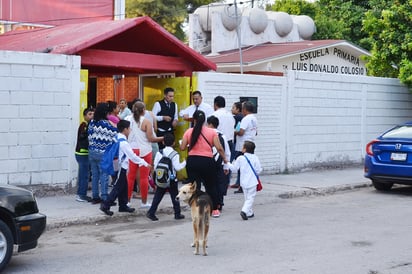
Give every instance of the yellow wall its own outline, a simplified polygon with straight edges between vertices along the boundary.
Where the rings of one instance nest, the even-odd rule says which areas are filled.
[[[189,106],[191,102],[190,99],[191,88],[190,85],[190,77],[178,77],[176,78],[144,78],[143,85],[144,85],[143,92],[143,100],[146,105],[146,109],[152,110],[155,102],[160,100],[164,98],[163,92],[164,88],[168,87],[172,87],[175,91],[174,95],[174,100],[178,106],[178,111]],[[187,151],[181,152],[178,146],[178,142],[182,137],[185,130],[189,127],[189,123],[185,121],[179,117],[179,121],[175,131],[175,139],[176,137],[175,147],[176,151],[178,151],[181,157],[181,160],[187,158]],[[186,171],[178,172],[178,178],[181,180],[187,177],[186,173]]]
[[[80,95],[80,120],[79,118],[80,123],[84,120],[83,116],[83,112],[86,107],[87,109],[87,103],[88,83],[88,70],[86,70],[82,69],[80,72],[80,80],[81,84]]]

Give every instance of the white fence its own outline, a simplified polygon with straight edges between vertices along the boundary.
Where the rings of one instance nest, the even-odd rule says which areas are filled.
[[[4,51],[0,51],[0,105],[1,109],[0,120],[0,183],[18,185],[47,184],[66,184],[71,181],[77,168],[74,164],[74,145],[76,138],[78,124],[79,108],[80,72],[80,57],[34,53]]]
[[[198,73],[198,88],[202,93],[205,101],[213,104],[213,98],[219,94],[226,98],[226,108],[230,110],[231,105],[241,97],[258,97],[258,130],[256,154],[260,157],[265,173],[276,173],[299,170],[310,167],[320,167],[341,166],[362,163],[364,158],[365,144],[384,130],[392,126],[412,119],[412,96],[407,89],[396,79],[325,74],[291,71],[286,77],[211,73]]]
[[[218,95],[225,96],[228,111],[233,103],[243,96],[258,97],[258,132],[256,152],[260,157],[265,173],[275,173],[300,170],[307,167],[338,166],[363,162],[365,144],[382,131],[396,124],[412,119],[412,98],[408,91],[398,80],[357,76],[342,76],[302,72],[291,72],[284,77],[230,74],[204,72],[196,74],[198,89],[202,91],[205,102],[213,104],[213,98]],[[29,185],[46,184],[51,185],[75,183],[77,166],[73,156],[79,117],[80,62],[79,56],[52,55],[48,54],[0,51],[0,103],[2,111],[0,118],[0,184]]]

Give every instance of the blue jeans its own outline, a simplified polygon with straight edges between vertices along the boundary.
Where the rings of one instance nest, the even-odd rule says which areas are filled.
[[[108,193],[109,175],[107,173],[103,172],[101,168],[100,167],[100,163],[104,153],[100,153],[96,151],[90,150],[89,153],[89,160],[91,168],[92,176],[92,198],[96,198],[95,199],[99,198],[99,182],[100,184],[100,193],[101,193],[100,197],[102,200],[106,200],[108,195]]]
[[[87,192],[89,175],[89,160],[88,155],[79,155],[75,154],[75,157],[78,164],[78,188],[77,193],[80,197],[84,197],[87,196]]]

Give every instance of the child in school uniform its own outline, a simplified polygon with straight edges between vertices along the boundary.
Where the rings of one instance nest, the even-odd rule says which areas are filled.
[[[174,179],[170,179],[170,187],[164,188],[157,186],[155,192],[151,206],[146,215],[149,219],[153,221],[157,221],[158,219],[155,214],[160,203],[165,193],[169,191],[174,211],[174,218],[177,220],[185,218],[185,216],[181,214],[181,210],[179,201],[175,200],[178,193],[178,182],[176,178],[176,171],[183,169],[186,165],[186,161],[179,162],[179,154],[176,152],[174,156],[171,158],[172,162]],[[163,155],[167,156],[174,152],[173,146],[175,142],[174,134],[169,133],[165,133],[163,142],[165,146],[162,153],[157,151],[154,162],[155,168]]]
[[[135,211],[135,209],[127,206],[128,200],[128,189],[127,178],[126,174],[128,169],[129,164],[129,160],[139,165],[142,165],[151,168],[151,165],[141,158],[136,155],[133,151],[130,145],[127,141],[120,141],[119,152],[119,157],[120,167],[119,173],[114,184],[113,188],[108,196],[108,198],[101,203],[100,210],[104,212],[107,215],[112,216],[114,212],[110,211],[110,207],[114,202],[117,197],[119,206],[119,212],[126,212],[131,213]],[[130,132],[130,122],[125,120],[120,120],[117,125],[117,128],[119,132],[117,136],[118,140],[122,138],[126,140]]]
[[[243,155],[241,155],[235,160],[231,163],[227,164],[230,169],[234,172],[240,171],[241,174],[240,179],[240,186],[242,187],[244,196],[244,203],[241,210],[240,214],[243,220],[254,217],[253,206],[254,200],[257,192],[256,187],[258,183],[255,173],[258,174],[262,171],[262,168],[258,157],[254,154],[255,146],[253,142],[249,141],[245,141],[242,150]],[[254,173],[253,168],[255,171]]]

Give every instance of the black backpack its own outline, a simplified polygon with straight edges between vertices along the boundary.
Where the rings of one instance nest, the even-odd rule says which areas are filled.
[[[156,185],[161,188],[167,188],[170,186],[170,182],[176,179],[174,175],[173,168],[172,160],[171,159],[178,154],[177,152],[173,150],[168,156],[163,155],[162,157],[155,168],[153,178],[155,182]]]
[[[219,165],[221,164],[223,160],[219,153],[218,152],[214,147],[213,149],[213,158],[214,158],[216,163]],[[225,152],[225,143],[224,139],[222,135],[222,133],[218,132],[218,137],[222,147]]]

